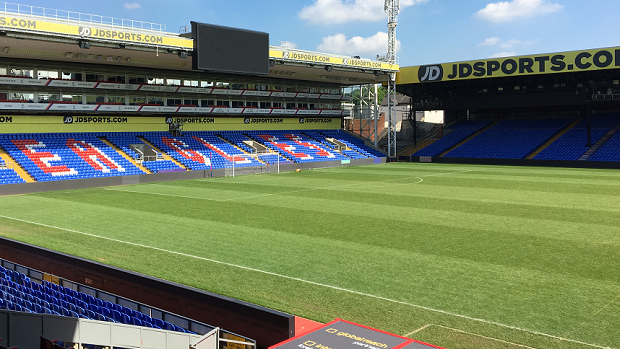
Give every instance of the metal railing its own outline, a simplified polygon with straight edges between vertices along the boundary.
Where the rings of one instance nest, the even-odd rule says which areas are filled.
[[[164,32],[166,28],[165,25],[161,24],[105,16],[69,11],[26,5],[4,2],[0,2],[0,13],[4,15],[12,15],[16,14],[29,16],[33,16],[59,23],[84,22],[121,29],[127,29],[144,30],[160,32]]]

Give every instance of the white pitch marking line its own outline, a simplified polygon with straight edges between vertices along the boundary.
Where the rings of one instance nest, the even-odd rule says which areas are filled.
[[[289,191],[251,196],[230,198],[228,199],[213,199],[209,198],[167,194],[151,192],[135,191],[120,189],[117,187],[112,188],[106,187],[102,188],[105,190],[109,190],[123,192],[146,194],[173,197],[212,201],[219,202],[226,202],[236,200],[248,199],[272,196],[276,195],[297,193],[307,191],[322,190],[346,187],[349,186],[359,186],[361,183],[356,183],[352,184],[348,184],[326,187],[310,188],[301,190]],[[419,179],[420,181],[411,184],[418,184],[424,181],[422,177],[412,176],[407,177],[380,181],[375,184],[365,185],[365,187],[373,187],[385,185],[386,182],[405,180],[415,178]],[[460,173],[470,172],[471,170],[466,171],[425,175],[425,177],[449,175]]]
[[[557,336],[513,326],[459,314],[402,301],[379,296],[352,290],[293,277],[249,267],[220,261],[212,259],[165,249],[111,238],[98,235],[65,228],[34,222],[6,216],[0,214],[0,218],[3,218],[64,231],[71,232],[97,238],[125,244],[154,250],[182,256],[242,269],[305,283],[363,296],[430,311],[474,321],[480,322],[514,330],[526,332],[532,334],[544,336],[559,340],[563,340],[598,348],[608,349],[609,348],[580,341]]]
[[[423,330],[430,326],[434,326],[443,328],[447,329],[466,334],[472,335],[483,338],[501,342],[512,345],[515,345],[519,347],[525,347],[523,348],[534,349],[532,348],[522,344],[511,342],[504,340],[475,333],[469,332],[459,329],[449,327],[437,324],[428,324],[424,326],[412,332],[411,332],[404,336],[407,337]]]

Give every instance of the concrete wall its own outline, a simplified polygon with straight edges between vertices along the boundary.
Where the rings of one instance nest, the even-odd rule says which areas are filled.
[[[585,161],[573,161],[551,160],[521,159],[500,159],[466,158],[442,157],[418,157],[400,156],[399,161],[424,162],[460,164],[502,165],[519,166],[536,166],[557,167],[580,168],[620,169],[620,162]]]
[[[111,347],[132,348],[189,349],[191,344],[199,340],[202,336],[124,324],[42,314],[37,314],[0,310],[0,346],[32,349],[39,348],[41,335],[49,340],[58,340],[66,343],[89,344]]]

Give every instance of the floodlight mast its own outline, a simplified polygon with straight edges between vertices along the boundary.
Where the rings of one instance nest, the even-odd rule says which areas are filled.
[[[396,157],[396,129],[395,125],[396,105],[396,73],[390,73],[389,75],[387,92],[388,102],[388,158]],[[400,0],[385,0],[385,4],[384,9],[388,16],[388,51],[386,57],[386,61],[391,64],[396,64],[396,29],[398,22],[398,15],[400,7]]]

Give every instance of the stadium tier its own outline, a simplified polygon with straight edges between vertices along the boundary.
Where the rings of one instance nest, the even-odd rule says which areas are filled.
[[[187,132],[180,136],[173,136],[166,132],[144,132],[76,133],[0,134],[0,147],[36,181],[50,181],[115,176],[133,175],[159,172],[229,168],[234,167],[258,167],[270,164],[281,163],[301,163],[381,157],[382,154],[365,145],[362,141],[344,132],[319,130],[291,131],[226,131],[222,132],[204,131]],[[5,184],[25,182],[15,170],[5,167],[0,169],[0,183]],[[256,142],[268,154],[251,157],[257,150],[243,141]],[[143,154],[147,151],[154,155],[149,158]],[[337,148],[336,142],[346,146]]]
[[[126,175],[145,174],[141,170],[95,136],[94,134],[0,134],[0,146],[37,181],[52,181],[62,179],[75,179]]]
[[[559,131],[570,123],[571,119],[554,119],[520,120],[503,120],[486,130],[482,132],[445,155],[447,157],[473,158],[523,159]]]
[[[141,312],[107,301],[103,300],[81,292],[45,281],[41,284],[30,280],[25,274],[0,267],[0,308],[15,311],[31,313],[50,314],[69,317],[82,318],[147,327],[194,334],[196,333],[160,319],[152,317]]]
[[[491,123],[490,119],[481,121],[463,121],[456,124],[447,130],[445,136],[426,147],[413,154],[414,156],[431,157],[437,156],[459,142],[463,140]]]

